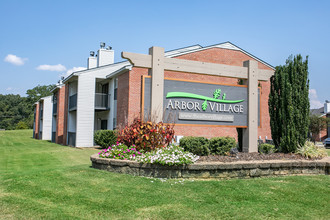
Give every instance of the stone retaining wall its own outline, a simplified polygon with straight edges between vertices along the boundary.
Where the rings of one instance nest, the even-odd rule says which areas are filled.
[[[199,163],[189,165],[173,166],[165,166],[153,164],[142,164],[134,161],[109,159],[105,158],[99,158],[99,154],[95,154],[90,157],[93,166],[91,167],[112,172],[131,174],[132,175],[159,178],[191,178],[202,179],[213,178],[217,179],[240,178],[246,178],[268,176],[299,175],[319,174],[328,175],[330,172],[330,158],[328,157],[321,160],[314,161],[304,160],[283,160],[255,161],[242,161],[226,163],[217,162]]]

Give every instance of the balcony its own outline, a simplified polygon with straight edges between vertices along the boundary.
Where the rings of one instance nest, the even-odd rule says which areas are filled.
[[[68,132],[68,145],[71,146],[75,146],[76,144],[76,133],[74,132]]]
[[[40,112],[40,120],[43,120],[43,109],[41,109]]]
[[[77,94],[76,94],[69,96],[69,111],[73,111],[77,109]]]
[[[52,135],[51,142],[55,143],[56,139],[56,132],[52,132]]]
[[[110,94],[100,93],[96,93],[95,96],[95,110],[102,111],[111,109],[110,108],[110,104],[109,106],[110,100]]]
[[[54,102],[53,105],[53,115],[57,115],[57,102]]]

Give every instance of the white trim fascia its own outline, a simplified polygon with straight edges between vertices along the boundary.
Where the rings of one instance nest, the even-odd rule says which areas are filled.
[[[116,76],[126,71],[127,70],[131,71],[130,70],[132,69],[132,65],[128,65],[123,67],[122,68],[115,71],[109,74],[105,77],[106,79],[115,77]]]
[[[240,51],[245,54],[260,62],[274,70],[275,70],[275,68],[269,64],[253,55],[242,49],[229,42],[224,42],[226,43],[222,43],[205,47],[202,47],[198,49],[186,51],[184,52],[172,55],[168,55],[170,58],[187,54],[201,51],[212,48],[217,48],[233,50]]]
[[[64,84],[58,84],[60,85],[57,85],[49,92],[53,93],[57,90],[63,87]]]
[[[79,76],[79,75],[87,73],[92,71],[99,70],[107,68],[110,68],[116,66],[120,65],[119,66],[123,65],[124,66],[129,64],[129,61],[121,61],[123,62],[119,62],[112,64],[106,65],[98,67],[87,69],[74,72],[68,76],[68,77],[63,80],[63,83],[65,83],[71,78],[74,76]]]
[[[191,46],[182,48],[169,51],[165,52],[165,56],[168,57],[178,56],[179,55],[190,51],[199,49],[203,48],[202,46],[198,45],[195,45]]]

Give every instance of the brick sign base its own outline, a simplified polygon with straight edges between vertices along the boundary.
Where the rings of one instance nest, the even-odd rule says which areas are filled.
[[[95,154],[90,157],[92,163],[92,167],[97,169],[106,170],[111,172],[122,173],[138,176],[161,178],[177,178],[210,179],[250,178],[268,176],[299,175],[329,175],[330,171],[330,158],[328,157],[321,160],[289,160],[283,161],[279,160],[259,161],[242,161],[226,163],[215,162],[209,163],[197,163],[189,165],[175,166],[165,166],[153,164],[143,164],[133,161],[108,159],[106,158],[99,158],[99,154]]]

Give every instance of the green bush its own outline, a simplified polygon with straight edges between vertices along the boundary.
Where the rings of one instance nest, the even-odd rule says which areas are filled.
[[[228,151],[229,153],[230,149],[235,148],[237,144],[235,139],[231,137],[215,137],[210,139],[209,144],[210,153],[214,155],[225,155]]]
[[[316,158],[322,158],[327,156],[327,153],[325,149],[326,148],[320,147],[315,146],[313,142],[308,141],[307,140],[303,146],[297,149],[297,153],[302,155],[303,156],[307,158],[315,159]]]
[[[15,129],[17,130],[24,129],[28,129],[29,128],[27,124],[25,124],[27,123],[23,121],[19,121],[17,124]]]
[[[188,151],[196,155],[202,156],[206,156],[210,154],[209,145],[209,141],[207,138],[201,137],[194,137],[188,136],[180,139],[180,147],[184,148],[185,151]]]
[[[258,149],[259,153],[266,154],[270,154],[275,152],[276,151],[275,146],[270,144],[264,143],[263,143],[259,145]]]
[[[114,144],[116,144],[117,138],[117,132],[112,130],[97,130],[99,131],[95,131],[94,136],[94,140],[95,144],[96,144],[102,147],[102,148],[106,148],[113,145]]]

